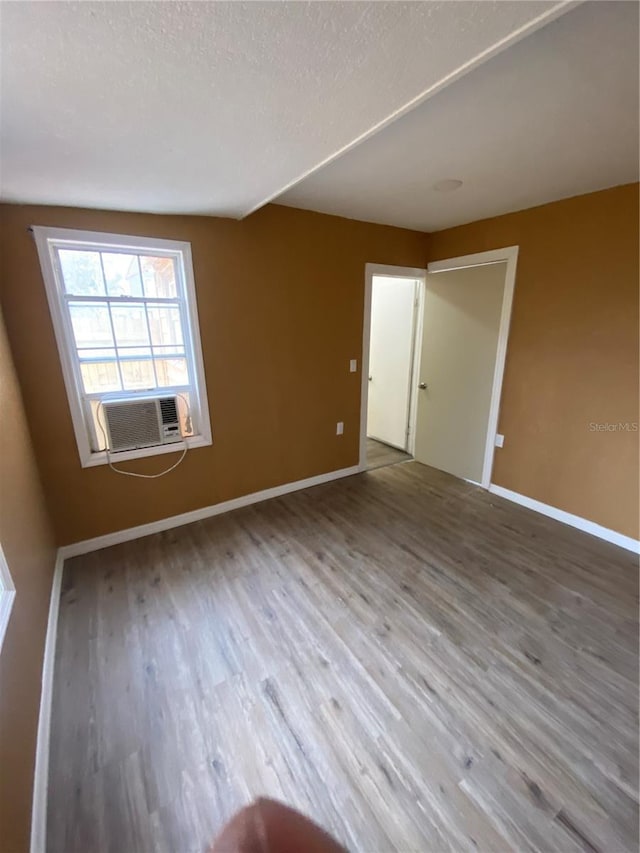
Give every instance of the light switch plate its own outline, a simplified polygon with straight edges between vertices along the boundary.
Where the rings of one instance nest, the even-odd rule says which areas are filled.
[[[342,422],[337,422],[336,429],[336,435],[342,435],[344,431],[344,423]]]
[[[504,435],[502,434],[496,434],[495,441],[495,447],[502,448],[504,444]]]
[[[353,373],[357,372],[357,359],[351,359],[350,362],[350,372]]]

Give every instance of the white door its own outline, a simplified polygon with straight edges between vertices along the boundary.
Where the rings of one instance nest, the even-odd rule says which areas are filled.
[[[506,262],[430,274],[426,276],[422,342],[418,377],[415,460],[469,480],[481,483],[498,344],[500,321],[505,285]]]
[[[415,308],[417,289],[416,279],[374,276],[372,280],[372,294],[367,423],[367,436],[401,449],[406,449],[413,362]]]

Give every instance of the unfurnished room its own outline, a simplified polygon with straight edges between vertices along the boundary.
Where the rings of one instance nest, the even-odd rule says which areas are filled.
[[[634,0],[397,0],[140,0],[0,0],[0,702],[0,853],[635,853],[638,849],[639,362],[639,3]]]

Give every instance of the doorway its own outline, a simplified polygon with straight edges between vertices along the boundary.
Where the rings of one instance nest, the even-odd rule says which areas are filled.
[[[417,367],[417,332],[422,284],[427,271],[411,269],[368,265],[367,297],[368,308],[366,341],[367,357],[362,363],[368,366],[362,377],[367,386],[363,391],[364,438],[364,464],[368,470],[410,460],[413,456],[412,421],[415,410],[415,378]]]
[[[412,275],[390,274],[398,278],[413,278],[416,295],[411,334],[407,333],[407,321],[403,322],[404,348],[396,346],[393,352],[409,349],[413,352],[408,399],[407,437],[405,444],[391,441],[385,446],[416,460],[487,488],[490,484],[497,430],[499,409],[518,251],[517,246],[431,263],[425,271],[413,270]],[[374,427],[377,421],[369,415],[369,399],[376,374],[367,366],[376,367],[378,358],[374,338],[369,334],[376,329],[376,274],[381,278],[389,274],[367,264],[367,296],[365,302],[365,337],[363,341],[363,384],[360,453],[360,470],[378,466],[372,463],[379,448],[369,444],[378,437],[369,429],[369,421]],[[391,312],[382,299],[385,316]],[[393,464],[393,458],[379,464]]]

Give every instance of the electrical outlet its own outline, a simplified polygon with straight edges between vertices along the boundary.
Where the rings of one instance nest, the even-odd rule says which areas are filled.
[[[495,441],[495,447],[500,448],[502,448],[504,444],[504,435],[502,434],[496,434]]]
[[[336,435],[342,435],[344,431],[344,423],[342,422],[337,422],[336,429]]]
[[[350,372],[353,373],[357,372],[357,359],[351,359],[350,362]]]

